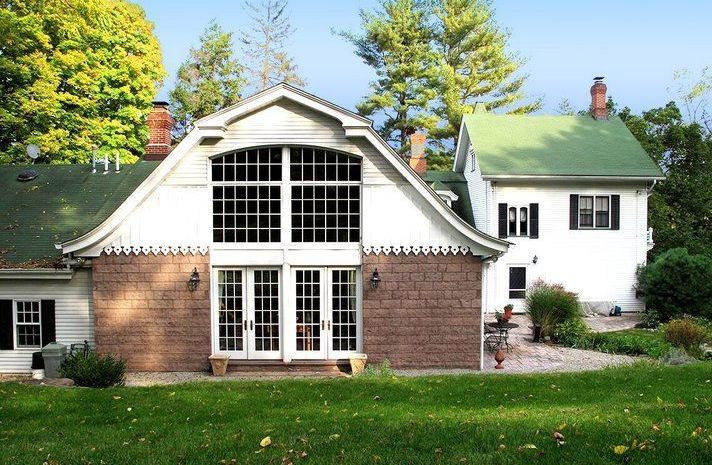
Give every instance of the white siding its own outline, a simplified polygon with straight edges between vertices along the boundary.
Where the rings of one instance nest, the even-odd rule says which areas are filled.
[[[508,269],[510,265],[526,265],[528,285],[539,277],[548,282],[563,284],[567,289],[578,293],[582,302],[612,302],[620,306],[623,311],[638,311],[643,309],[643,303],[636,298],[634,289],[637,266],[646,262],[647,196],[644,184],[574,182],[565,183],[543,182],[537,183],[526,183],[496,182],[494,189],[494,200],[489,209],[489,234],[497,235],[497,203],[504,203],[516,206],[526,206],[530,203],[539,203],[539,239],[510,237],[506,239],[514,243],[510,250],[492,267],[494,275],[489,277],[493,295],[487,311],[491,312],[509,302],[508,293]],[[570,194],[620,194],[620,230],[569,230],[569,198]],[[521,301],[513,301],[516,312],[524,309]],[[539,258],[536,264],[531,263],[535,255]]]
[[[472,242],[443,220],[441,216],[392,165],[388,160],[363,138],[347,138],[339,121],[290,101],[284,100],[248,115],[231,124],[220,142],[212,145],[201,145],[188,152],[166,179],[127,220],[121,227],[90,252],[95,255],[104,247],[109,246],[210,245],[212,240],[211,197],[209,186],[209,173],[210,157],[232,150],[263,145],[305,145],[335,149],[362,157],[363,162],[362,241],[363,246],[466,245]],[[302,248],[298,243],[289,248]],[[221,244],[220,249],[231,248]]]
[[[56,340],[68,346],[73,343],[78,343],[88,340],[93,344],[94,332],[94,321],[92,297],[91,271],[85,269],[76,271],[71,280],[0,280],[0,299],[38,299],[55,300]],[[32,357],[32,353],[40,349],[25,349],[21,350],[0,350],[0,373],[21,373],[30,371]]]
[[[469,145],[464,168],[464,175],[466,179],[476,227],[480,230],[484,232],[488,231],[489,227],[487,214],[488,206],[491,201],[490,194],[491,183],[482,179],[480,168],[473,149],[471,145]]]

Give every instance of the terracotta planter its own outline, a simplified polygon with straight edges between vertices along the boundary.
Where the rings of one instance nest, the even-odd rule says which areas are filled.
[[[227,368],[230,355],[225,353],[216,353],[209,356],[209,360],[211,364],[212,370],[214,376],[225,376]]]
[[[495,366],[496,369],[504,369],[504,367],[502,363],[505,359],[505,353],[500,349],[495,353],[494,358],[497,363]]]
[[[506,309],[505,307],[504,312],[503,318],[505,321],[509,321],[511,318],[513,313],[513,309]]]
[[[352,354],[349,358],[352,374],[356,375],[362,372],[365,368],[367,361],[367,354]]]

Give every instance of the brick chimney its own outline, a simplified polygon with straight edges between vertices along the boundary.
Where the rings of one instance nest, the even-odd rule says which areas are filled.
[[[409,165],[418,175],[423,176],[427,170],[427,160],[425,156],[425,148],[426,138],[425,134],[416,132],[410,135],[410,149],[411,151],[409,159]]]
[[[149,114],[147,119],[147,123],[149,131],[149,139],[146,148],[145,160],[153,160],[160,161],[166,158],[170,153],[172,149],[171,143],[172,141],[171,132],[174,122],[169,110],[168,102],[156,101],[153,104],[153,108]]]
[[[608,119],[608,112],[606,104],[606,95],[607,87],[603,81],[604,77],[594,77],[594,83],[590,89],[591,99],[590,113],[594,119]]]

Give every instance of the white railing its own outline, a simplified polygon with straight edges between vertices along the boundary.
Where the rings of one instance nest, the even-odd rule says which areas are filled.
[[[654,244],[653,235],[653,228],[651,227],[649,227],[646,235],[648,245],[651,246]]]

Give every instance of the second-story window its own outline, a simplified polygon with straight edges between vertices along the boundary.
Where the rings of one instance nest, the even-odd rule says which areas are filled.
[[[529,216],[528,207],[517,207],[511,206],[508,211],[508,236],[527,236],[529,232]]]
[[[358,242],[360,230],[360,201],[361,163],[360,159],[346,154],[317,149],[295,147],[290,150],[291,207],[292,211],[291,242]]]
[[[282,148],[262,148],[225,154],[212,160],[213,198],[213,242],[238,243],[281,242],[281,206]]]

